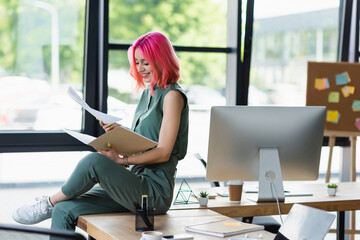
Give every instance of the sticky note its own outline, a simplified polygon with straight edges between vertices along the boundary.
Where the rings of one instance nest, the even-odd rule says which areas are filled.
[[[339,103],[340,95],[340,93],[335,91],[334,92],[330,92],[328,96],[328,101],[331,103]]]
[[[351,83],[351,80],[349,74],[347,72],[343,72],[345,73],[336,74],[335,79],[336,81],[336,85],[345,85],[349,83],[350,81]]]
[[[346,98],[350,96],[350,89],[346,86],[345,86],[341,88],[341,91],[344,97]]]
[[[360,129],[360,118],[357,118],[355,121],[355,125],[359,131]]]
[[[355,92],[355,87],[353,86],[345,86],[349,89],[350,93],[350,94],[354,94]]]
[[[336,110],[328,110],[327,112],[327,116],[326,121],[329,122],[337,124],[339,121],[340,117],[340,113]]]
[[[353,86],[345,86],[341,88],[341,92],[342,92],[345,98],[346,98],[355,93],[355,87]]]
[[[327,78],[315,78],[315,89],[320,90],[328,89],[330,86],[329,82]]]
[[[348,87],[346,86],[342,88],[341,87],[341,91],[344,97],[346,98],[350,96],[350,91]]]
[[[236,222],[224,222],[224,225],[227,226],[233,227],[237,226],[241,226],[242,224],[239,222],[240,223]]]
[[[360,111],[360,100],[354,100],[352,106],[353,111],[357,111],[355,112]]]

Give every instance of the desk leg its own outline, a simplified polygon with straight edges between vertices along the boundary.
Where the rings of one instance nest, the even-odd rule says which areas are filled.
[[[356,142],[357,138],[356,136],[352,136],[351,138],[350,136],[350,141],[351,147],[350,145],[351,150],[350,157],[351,164],[350,181],[356,181]]]
[[[325,182],[328,183],[330,179],[331,172],[332,158],[333,153],[333,149],[335,145],[335,140],[336,140],[335,136],[329,136],[329,156],[327,169]]]
[[[336,232],[337,234],[337,238],[335,239],[340,240],[344,240],[345,226],[344,228],[345,224],[345,213],[344,211],[341,211],[337,212],[337,228]]]
[[[350,181],[352,181],[356,182],[356,177],[357,179],[356,172],[356,144],[357,136],[353,136],[351,137],[350,138],[351,147],[350,158],[351,164]],[[350,214],[350,230],[355,231],[356,227],[356,213],[355,211],[351,211]],[[354,240],[355,238],[355,234],[351,234],[350,236],[350,240]]]

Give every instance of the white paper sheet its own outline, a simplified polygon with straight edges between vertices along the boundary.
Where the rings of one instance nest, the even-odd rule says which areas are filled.
[[[90,107],[74,90],[70,87],[69,86],[67,93],[71,98],[79,104],[86,110],[95,117],[99,120],[100,120],[106,124],[113,123],[117,122],[121,120],[121,118],[117,117],[101,112]]]
[[[83,143],[87,145],[91,142],[97,138],[86,134],[84,134],[70,130],[64,129],[62,130],[64,131],[70,135],[77,139]]]

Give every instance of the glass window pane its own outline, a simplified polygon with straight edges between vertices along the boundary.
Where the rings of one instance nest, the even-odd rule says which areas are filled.
[[[135,81],[131,77],[129,73],[130,66],[127,55],[127,51],[109,51],[108,78],[108,113],[115,116],[121,117],[122,119],[120,123],[128,127],[131,127],[132,120],[135,109],[140,96],[140,92],[134,92],[135,88]]]
[[[66,94],[67,87],[71,85],[78,90],[82,89],[84,38],[85,1],[77,0],[54,1],[56,0],[38,1],[32,0],[28,1],[0,1],[0,130],[59,130],[63,128],[81,129],[81,110]]]
[[[159,31],[165,34],[171,40],[174,45],[190,46],[219,47],[226,47],[227,25],[227,1],[219,0],[204,0],[200,1],[186,0],[154,1],[133,1],[118,0],[114,1],[109,1],[109,43],[131,43],[141,35],[151,31]]]
[[[305,0],[288,1],[280,0],[272,1],[261,0],[255,1],[253,41],[249,93],[249,105],[305,105],[307,76],[307,61],[331,62],[335,62],[337,58],[338,30],[339,0],[329,0],[313,1]]]
[[[226,69],[226,54],[220,53],[199,53],[177,52],[180,61],[182,77],[180,84],[187,94],[190,110],[189,140],[188,151],[185,159],[178,166],[178,171],[177,176],[205,176],[205,170],[199,161],[194,161],[193,153],[198,153],[206,159],[207,154],[208,138],[210,115],[210,108],[214,105],[225,105]],[[131,123],[136,106],[140,97],[140,93],[133,93],[135,81],[129,76],[129,65],[126,51],[109,51],[109,60],[108,83],[109,87],[108,112],[123,118],[122,124],[129,127]]]

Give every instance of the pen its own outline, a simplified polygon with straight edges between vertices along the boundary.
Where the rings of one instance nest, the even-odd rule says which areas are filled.
[[[148,195],[142,195],[142,208],[143,210],[147,210],[148,204],[147,205],[148,201]]]

